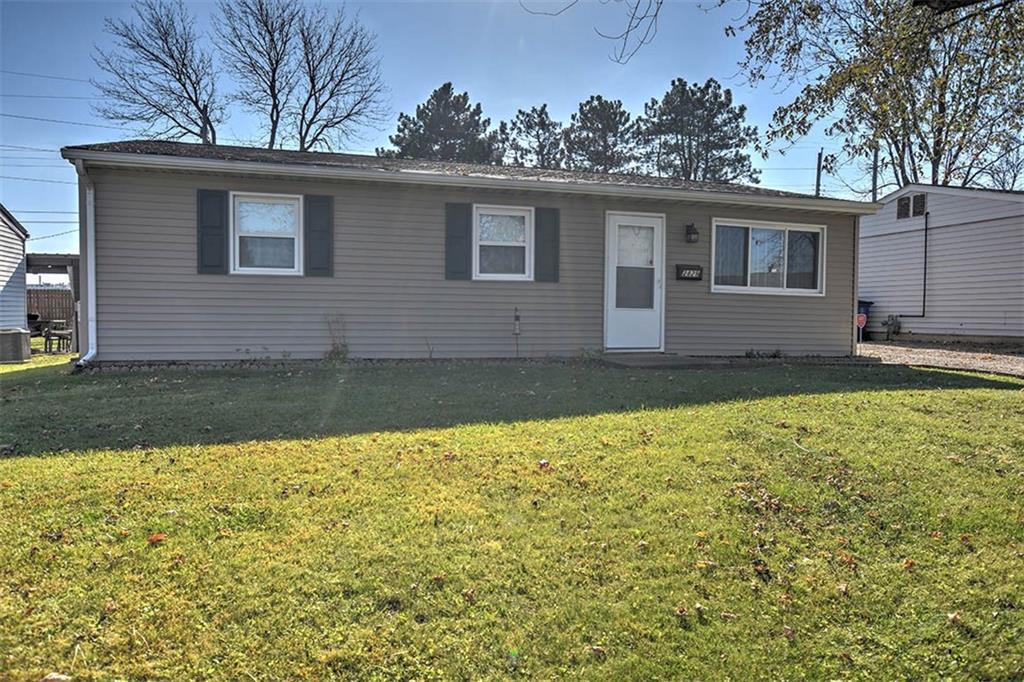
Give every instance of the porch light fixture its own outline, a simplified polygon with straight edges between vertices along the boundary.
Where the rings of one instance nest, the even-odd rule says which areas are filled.
[[[697,229],[693,223],[691,223],[686,225],[685,232],[685,241],[688,243],[697,243],[699,238],[699,233]]]

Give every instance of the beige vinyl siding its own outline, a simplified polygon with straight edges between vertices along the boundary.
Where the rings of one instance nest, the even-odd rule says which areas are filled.
[[[925,334],[1012,337],[1024,336],[1024,203],[998,200],[991,195],[963,196],[929,193],[928,272],[926,317],[908,317],[921,314],[924,250],[924,217],[896,220],[894,200],[874,216],[862,219],[860,247],[860,297],[874,302],[868,332],[884,334],[882,323],[888,315],[900,315],[902,332]]]
[[[0,216],[0,329],[25,328],[27,323],[26,314],[26,271],[25,240],[15,227],[8,225]]]
[[[96,186],[98,360],[233,360],[270,357],[321,358],[335,342],[345,344],[351,357],[514,357],[513,315],[517,307],[521,317],[520,356],[572,355],[603,347],[604,232],[606,210],[667,213],[666,351],[696,354],[743,353],[749,349],[839,355],[851,352],[852,333],[854,217],[648,201],[630,201],[540,193],[464,190],[375,183],[280,180],[202,174],[91,170]],[[196,273],[196,191],[200,188],[335,196],[334,278],[251,275],[200,275]],[[444,280],[445,202],[479,203],[559,208],[562,215],[559,283],[455,281]],[[826,297],[766,296],[710,293],[710,220],[715,215],[829,224]],[[674,263],[692,263],[704,266],[704,282],[674,281]],[[701,231],[699,244],[685,244],[683,227],[693,221]],[[327,318],[340,321],[344,333],[332,338]]]

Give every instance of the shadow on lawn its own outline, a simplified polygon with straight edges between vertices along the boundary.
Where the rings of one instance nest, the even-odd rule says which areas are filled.
[[[843,392],[954,389],[994,389],[1022,391],[1024,383],[1014,380],[896,366],[789,366],[695,370],[626,370],[593,363],[572,362],[434,363],[308,365],[287,370],[176,370],[70,375],[66,367],[41,367],[0,374],[0,458],[96,448],[107,449],[311,437],[580,416],[783,396],[815,395]]]

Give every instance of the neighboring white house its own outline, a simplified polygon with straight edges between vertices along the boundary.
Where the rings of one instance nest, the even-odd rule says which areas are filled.
[[[986,337],[1024,337],[1024,193],[915,184],[904,187],[882,198],[883,208],[873,215],[864,217],[860,221],[859,298],[874,302],[866,331],[876,335],[886,333],[882,323],[891,315],[898,315],[902,334]]]
[[[18,220],[0,203],[0,329],[26,328],[26,252],[25,245],[28,233]]]

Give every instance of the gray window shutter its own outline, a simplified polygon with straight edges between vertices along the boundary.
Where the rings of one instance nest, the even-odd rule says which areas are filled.
[[[303,212],[304,218],[304,276],[333,277],[334,250],[333,245],[333,196],[305,196]]]
[[[470,280],[472,276],[472,204],[446,203],[445,208],[446,221],[445,238],[445,279],[454,280]]]
[[[560,220],[560,213],[558,208],[535,208],[534,261],[534,281],[557,282],[559,278]]]
[[[228,207],[229,195],[227,191],[219,190],[197,190],[197,230],[198,274],[226,274],[229,270],[229,242]]]

